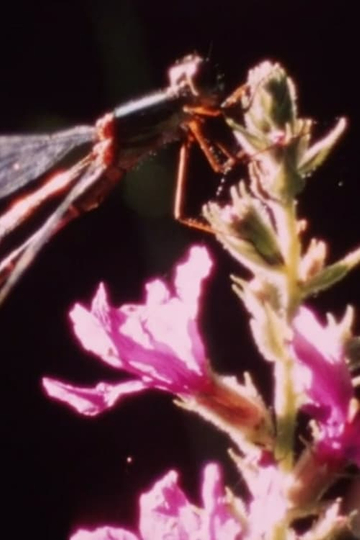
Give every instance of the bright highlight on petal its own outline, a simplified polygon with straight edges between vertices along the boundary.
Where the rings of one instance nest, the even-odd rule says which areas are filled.
[[[198,310],[200,289],[199,285],[210,273],[213,264],[206,249],[199,247],[193,247],[190,253],[188,260],[182,264],[178,265],[176,269],[175,284],[177,295],[187,307],[190,316],[194,318],[196,317]],[[191,265],[189,263],[191,258]]]
[[[77,303],[70,313],[70,318],[73,323],[74,331],[84,349],[102,358],[106,363],[118,369],[122,365],[117,357],[116,348],[108,332],[108,327],[101,316],[106,313],[107,301],[106,291],[103,285],[101,284],[94,299],[91,312]]]
[[[104,362],[135,377],[134,380],[115,384],[100,383],[93,388],[83,388],[47,378],[43,381],[44,388],[50,396],[66,403],[80,413],[87,415],[95,415],[111,407],[121,398],[148,388],[155,388],[173,393],[182,397],[207,389],[211,383],[205,350],[199,331],[197,320],[203,280],[210,274],[212,262],[205,248],[193,247],[189,252],[187,259],[177,267],[172,288],[160,280],[150,281],[146,287],[146,297],[143,304],[129,304],[116,308],[110,305],[104,285],[100,285],[89,310],[79,304],[74,307],[70,315],[76,335],[85,349],[97,355]]]
[[[62,402],[70,406],[79,413],[88,416],[94,416],[113,406],[113,405],[129,395],[133,395],[148,388],[145,384],[140,381],[129,381],[115,385],[102,382],[91,388],[85,388],[77,387],[48,378],[43,378],[42,383],[46,392],[49,396]]]

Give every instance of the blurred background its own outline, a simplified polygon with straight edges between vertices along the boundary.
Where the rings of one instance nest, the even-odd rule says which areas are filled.
[[[146,281],[156,276],[169,279],[174,265],[194,242],[207,245],[217,263],[207,289],[199,321],[213,366],[222,373],[239,373],[250,369],[256,372],[256,381],[271,403],[271,371],[264,367],[249,335],[246,314],[230,290],[229,273],[239,270],[210,235],[185,228],[172,220],[172,202],[179,148],[175,143],[148,158],[124,179],[101,207],[71,224],[47,245],[0,312],[0,354],[3,372],[3,468],[5,500],[2,528],[8,526],[13,539],[31,535],[40,540],[66,540],[76,527],[110,523],[134,527],[137,517],[137,495],[172,467],[180,471],[183,486],[195,502],[199,501],[200,467],[209,460],[226,460],[227,440],[198,419],[176,408],[169,396],[153,392],[130,400],[100,417],[88,420],[77,416],[63,406],[46,399],[41,390],[41,377],[47,375],[82,384],[94,384],[100,380],[118,380],[118,375],[84,352],[73,336],[67,313],[76,300],[88,305],[100,280],[106,283],[114,304],[141,302]],[[359,151],[360,119],[358,69],[358,19],[353,2],[316,0],[293,3],[286,0],[174,0],[168,3],[157,0],[38,0],[34,2],[9,2],[0,22],[1,79],[0,90],[0,133],[44,131],[91,123],[118,104],[167,85],[167,68],[178,58],[195,51],[210,58],[224,78],[228,94],[244,81],[248,70],[264,58],[281,62],[298,85],[300,113],[317,119],[320,133],[329,129],[340,115],[349,117],[349,129],[341,143],[323,168],[311,180],[299,203],[299,212],[309,218],[311,235],[331,241],[330,256],[333,260],[359,244]],[[354,272],[334,290],[314,299],[313,306],[340,315],[347,303],[359,304],[359,271]],[[197,162],[189,172],[190,184],[188,198],[202,202],[215,196],[218,180],[207,166]],[[231,464],[225,469],[227,483],[237,491],[243,489]]]

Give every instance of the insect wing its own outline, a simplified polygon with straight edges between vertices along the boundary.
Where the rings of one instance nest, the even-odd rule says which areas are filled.
[[[0,280],[2,278],[4,282],[0,290],[0,305],[4,301],[15,285],[46,243],[55,233],[78,215],[87,209],[89,203],[93,206],[97,206],[119,179],[119,175],[110,175],[102,188],[98,188],[98,180],[107,171],[107,165],[94,161],[84,170],[76,181],[76,183],[70,190],[56,210],[34,234],[21,246],[12,252],[0,265]],[[97,188],[98,198],[94,197],[93,188]]]
[[[90,126],[80,126],[52,134],[8,136],[0,136],[0,199],[8,196],[35,180],[47,171],[74,149],[93,142],[95,137],[95,128]]]

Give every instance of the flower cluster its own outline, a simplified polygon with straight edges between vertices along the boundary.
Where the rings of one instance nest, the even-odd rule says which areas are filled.
[[[144,303],[112,307],[104,285],[100,285],[90,308],[75,304],[70,315],[75,334],[84,348],[127,377],[116,383],[100,382],[94,387],[80,387],[48,377],[43,379],[43,387],[49,396],[65,403],[82,415],[95,416],[119,404],[127,397],[152,389],[173,394],[177,405],[200,416],[228,435],[230,454],[250,494],[244,500],[224,486],[219,465],[212,463],[205,466],[202,488],[202,507],[194,507],[178,485],[178,472],[170,471],[140,498],[139,522],[135,532],[111,526],[100,526],[92,531],[82,527],[72,535],[71,540],[252,540],[266,539],[313,540],[336,538],[351,532],[360,504],[359,500],[350,510],[344,511],[341,499],[324,499],[324,495],[349,465],[360,468],[360,403],[356,396],[356,371],[359,367],[359,338],[353,335],[354,310],[349,306],[340,322],[329,314],[325,324],[309,305],[309,297],[333,285],[347,274],[360,260],[360,250],[356,250],[335,263],[326,264],[326,244],[314,238],[306,245],[303,239],[304,221],[297,218],[297,198],[306,186],[307,178],[327,157],[346,125],[344,118],[322,139],[312,144],[312,120],[298,117],[294,84],[279,65],[265,62],[250,72],[246,89],[239,102],[239,92],[229,97],[223,104],[224,114],[241,147],[249,157],[249,180],[231,188],[229,204],[208,203],[203,214],[219,240],[230,254],[250,272],[250,278],[232,276],[233,288],[249,313],[251,331],[258,350],[272,366],[274,375],[274,402],[269,409],[248,373],[242,373],[241,380],[217,373],[209,360],[199,327],[199,313],[204,282],[211,275],[212,261],[206,248],[197,246],[191,248],[186,259],[177,266],[170,285],[159,279],[147,283]],[[244,123],[240,125],[230,114],[234,104],[244,107]],[[306,440],[297,433],[299,412],[307,419]],[[298,519],[312,517],[306,532],[299,532],[296,525]]]
[[[189,502],[178,484],[178,474],[174,471],[169,471],[162,479],[155,483],[151,490],[141,496],[139,501],[140,513],[138,532],[134,533],[118,528],[106,526],[91,531],[82,529],[78,530],[71,538],[71,540],[151,540],[155,539],[164,540],[171,538],[186,539],[194,538],[213,540],[239,540],[241,536],[241,526],[234,516],[231,510],[231,503],[227,499],[222,483],[221,472],[218,466],[214,464],[208,464],[204,471],[202,494],[203,508],[197,508]]]

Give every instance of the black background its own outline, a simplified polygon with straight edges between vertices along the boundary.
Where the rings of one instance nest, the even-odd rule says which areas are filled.
[[[0,311],[0,352],[3,385],[2,474],[3,515],[1,527],[8,526],[14,539],[30,536],[39,539],[65,540],[77,526],[113,523],[135,526],[137,495],[171,467],[181,471],[184,488],[198,501],[200,465],[210,460],[226,460],[227,440],[173,405],[170,397],[153,392],[131,400],[92,421],[77,416],[63,406],[44,397],[39,383],[44,374],[83,384],[119,377],[81,350],[71,331],[67,313],[75,301],[89,302],[100,280],[108,285],[114,304],[141,301],[145,281],[154,276],[170,277],[170,270],[192,242],[206,243],[216,260],[215,270],[207,288],[200,321],[212,362],[221,373],[238,373],[253,368],[264,394],[270,399],[268,366],[265,370],[248,334],[245,313],[230,290],[228,274],[238,269],[210,236],[181,227],[171,217],[172,194],[177,158],[176,148],[168,147],[127,176],[102,207],[71,224],[48,245]],[[244,81],[248,69],[265,58],[281,61],[299,85],[301,114],[316,118],[324,131],[341,115],[349,117],[349,130],[333,156],[309,183],[300,203],[300,212],[309,218],[312,234],[331,241],[330,258],[337,258],[359,243],[359,166],[360,116],[358,19],[353,2],[264,0],[234,1],[202,0],[162,2],[158,0],[76,1],[38,1],[25,3],[9,2],[0,21],[0,130],[4,133],[54,129],[93,121],[119,103],[166,84],[166,69],[175,59],[194,51],[210,56],[223,73],[229,92]],[[322,311],[330,310],[339,316],[347,303],[359,304],[359,271],[355,271],[341,285],[312,302]],[[210,195],[216,191],[216,179],[212,185],[207,167],[204,173],[190,172],[191,186],[189,197],[202,197],[203,185],[210,186]],[[226,481],[236,489],[238,480],[231,466],[226,469]]]

